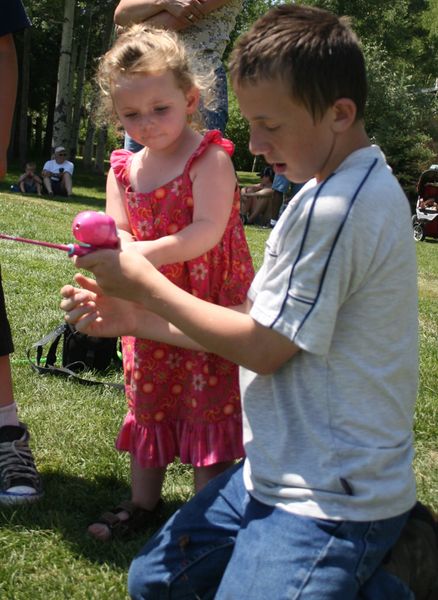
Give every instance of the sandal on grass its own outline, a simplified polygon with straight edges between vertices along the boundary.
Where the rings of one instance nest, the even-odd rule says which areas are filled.
[[[88,531],[93,537],[102,541],[108,541],[114,538],[127,538],[136,534],[151,526],[157,525],[162,515],[162,510],[165,503],[160,499],[156,507],[152,510],[147,510],[140,507],[128,500],[122,502],[115,508],[102,514],[93,524],[89,526]],[[102,526],[102,532],[98,532],[94,526]]]

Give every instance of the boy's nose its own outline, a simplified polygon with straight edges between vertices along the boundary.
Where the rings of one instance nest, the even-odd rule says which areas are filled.
[[[263,136],[259,133],[252,131],[250,131],[249,147],[250,151],[253,155],[263,155],[267,153],[269,149],[268,145]]]

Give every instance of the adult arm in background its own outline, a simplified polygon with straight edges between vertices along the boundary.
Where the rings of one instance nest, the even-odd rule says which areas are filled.
[[[2,84],[0,87],[0,179],[3,179],[7,170],[7,150],[9,146],[11,127],[16,97],[18,74],[17,60],[14,40],[12,34],[7,34],[0,37],[0,77]]]
[[[115,9],[114,18],[115,24],[124,27],[134,23],[138,23],[146,21],[151,25],[177,31],[190,27],[193,23],[202,19],[210,13],[227,4],[230,0],[121,0]],[[189,20],[189,15],[193,15]]]
[[[130,333],[137,337],[151,337],[146,325],[147,310],[159,316],[162,322],[171,324],[174,328],[168,329],[168,335],[178,332],[179,338],[174,345],[185,346],[184,338],[189,343],[196,343],[195,349],[205,349],[262,375],[272,374],[298,352],[299,348],[283,335],[258,323],[248,314],[252,304],[248,301],[243,307],[231,308],[216,305],[195,297],[176,286],[152,266],[150,262],[135,251],[120,251],[100,250],[74,260],[77,267],[92,271],[103,295],[116,297],[134,303],[131,315],[134,321],[130,326]],[[62,290],[67,303],[62,304],[62,308],[71,314],[71,322],[77,322],[81,308],[81,302],[76,302],[70,286]],[[113,312],[112,321],[117,316]],[[82,307],[87,303],[82,301]],[[167,343],[174,343],[166,339]]]
[[[47,161],[44,165],[41,174],[43,178],[47,177],[51,177],[51,176],[56,174],[48,169],[48,167],[50,163],[50,161]]]

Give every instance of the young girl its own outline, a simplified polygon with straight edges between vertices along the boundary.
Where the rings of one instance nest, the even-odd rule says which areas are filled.
[[[234,169],[230,157],[234,146],[216,130],[201,134],[189,124],[196,118],[201,89],[191,72],[184,48],[173,33],[136,24],[120,36],[101,62],[99,72],[100,85],[126,132],[145,148],[134,154],[126,150],[113,151],[107,183],[107,211],[117,222],[123,249],[129,245],[146,257],[174,283],[197,296],[220,305],[238,305],[244,301],[253,273],[250,255],[239,216],[239,196]],[[166,467],[178,455],[182,462],[193,465],[196,491],[242,455],[241,414],[237,366],[215,355],[186,350],[145,339],[126,337],[122,339],[126,390],[129,410],[116,442],[117,449],[131,453],[132,502],[124,502],[89,527],[89,533],[103,541],[118,533],[125,534],[153,522],[161,503],[160,496]]]

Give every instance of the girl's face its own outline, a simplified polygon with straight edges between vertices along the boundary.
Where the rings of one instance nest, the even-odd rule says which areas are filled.
[[[187,116],[196,112],[199,100],[199,92],[197,88],[193,88],[186,93],[178,86],[172,71],[164,71],[152,74],[120,75],[115,82],[112,95],[115,110],[126,132],[138,143],[156,151],[170,150],[178,140],[187,125]]]

